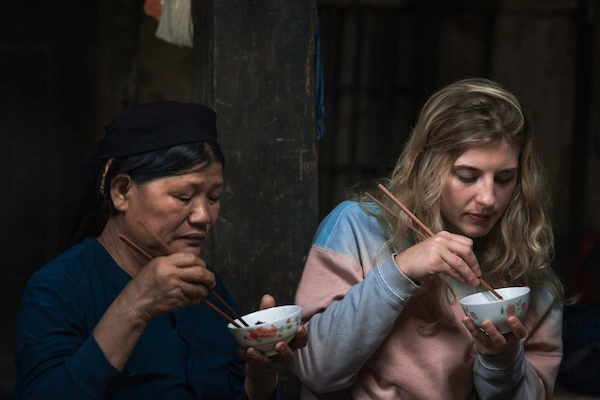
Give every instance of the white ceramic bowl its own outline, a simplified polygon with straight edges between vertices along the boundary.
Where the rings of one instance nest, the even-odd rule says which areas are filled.
[[[489,291],[477,293],[467,296],[459,301],[466,315],[469,316],[476,326],[480,327],[483,321],[488,320],[492,322],[500,332],[504,334],[511,332],[507,320],[509,316],[514,315],[521,320],[524,318],[527,313],[529,305],[530,288],[526,287],[506,287],[494,290],[504,298],[500,301],[493,293]]]
[[[279,342],[289,343],[295,337],[296,329],[302,322],[302,307],[295,305],[283,305],[257,311],[241,317],[249,326],[244,326],[238,319],[234,320],[242,327],[238,328],[229,322],[228,327],[231,333],[239,345],[245,348],[251,347],[255,348],[267,356],[271,356],[276,354],[275,345]]]

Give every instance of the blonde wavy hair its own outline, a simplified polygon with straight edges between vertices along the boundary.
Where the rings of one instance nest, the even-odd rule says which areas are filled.
[[[540,163],[533,150],[531,123],[516,97],[494,81],[481,78],[472,78],[456,82],[434,93],[424,104],[416,124],[390,177],[381,182],[427,226],[435,233],[446,229],[440,209],[441,192],[458,156],[466,147],[503,139],[518,146],[519,151],[519,166],[516,186],[509,204],[498,222],[481,242],[483,251],[479,261],[485,279],[494,287],[525,285],[531,287],[534,295],[542,287],[548,288],[558,303],[564,300],[563,286],[551,267],[554,241],[552,227],[545,210],[544,173]],[[394,252],[400,252],[422,240],[394,216],[385,212],[379,217],[392,236],[389,243]],[[445,296],[435,296],[428,306],[432,327],[445,317],[440,314],[440,300],[455,301],[454,294],[443,277],[435,277],[425,283],[421,295],[437,291]],[[374,191],[374,195],[391,209],[397,209],[387,197]],[[535,296],[532,295],[531,306],[535,309]],[[368,200],[361,195],[362,202]]]

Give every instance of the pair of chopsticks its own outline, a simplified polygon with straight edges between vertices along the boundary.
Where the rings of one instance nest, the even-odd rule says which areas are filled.
[[[152,260],[154,258],[128,238],[123,235],[118,236],[122,241],[148,261]],[[140,226],[146,230],[161,247],[163,251],[166,255],[173,254],[169,247],[160,237],[150,230],[138,219],[137,221]],[[239,329],[241,326],[233,319],[206,299],[202,297],[201,301],[218,314]],[[249,326],[235,310],[220,296],[212,289],[210,289],[211,294],[222,304],[226,307],[228,311],[247,327]]]
[[[421,231],[417,229],[412,225],[408,223],[403,219],[369,193],[364,194],[375,202],[381,207],[404,223],[418,235],[422,238],[425,239],[434,235],[432,231],[428,228],[389,191],[380,183],[377,187],[404,212],[415,223],[423,230]],[[495,295],[498,299],[503,300],[503,297],[494,290],[485,280],[480,277],[479,280],[484,287]]]

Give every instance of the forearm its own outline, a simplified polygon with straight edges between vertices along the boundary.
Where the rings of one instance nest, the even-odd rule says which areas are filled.
[[[359,371],[388,335],[409,297],[419,288],[403,274],[402,275],[390,256],[385,263],[371,271],[363,282],[355,285],[348,291],[343,299],[328,306],[324,312],[313,315],[307,327],[309,337],[307,346],[297,351],[293,361],[292,368],[306,386],[317,393],[338,390],[349,386],[354,380]]]
[[[104,399],[107,383],[123,375],[107,362],[93,337],[91,337],[79,347],[77,352],[65,361],[53,366],[52,360],[43,361],[39,368],[30,370],[26,378],[17,384],[16,398],[20,399],[69,400],[81,400]],[[49,347],[57,345],[52,343],[40,344],[39,351],[31,350],[41,354]]]
[[[123,370],[128,360],[147,324],[139,319],[135,317],[127,303],[119,295],[109,307],[93,330],[93,335],[108,362],[119,371]]]
[[[260,380],[247,377],[244,382],[244,388],[246,393],[249,400],[267,400],[276,398],[278,381],[278,374],[274,374],[269,376],[260,378]]]

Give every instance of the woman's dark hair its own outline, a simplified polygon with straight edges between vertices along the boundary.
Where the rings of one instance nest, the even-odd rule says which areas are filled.
[[[148,182],[163,177],[176,175],[181,171],[194,165],[204,163],[204,168],[216,162],[225,167],[225,159],[223,153],[218,144],[210,142],[194,142],[132,156],[114,159],[106,175],[104,185],[107,189],[105,195],[100,197],[101,206],[99,226],[95,230],[94,234],[99,234],[105,226],[108,219],[116,214],[109,191],[112,179],[120,174],[128,174],[134,182],[141,183]],[[101,177],[101,173],[97,178],[99,184]]]
[[[204,167],[210,166],[213,161],[225,166],[225,158],[218,144],[207,142],[199,142],[178,145],[168,148],[114,160],[105,178],[105,185],[107,192],[113,178],[124,173],[128,174],[134,182],[143,183],[163,177],[175,175],[179,172],[193,165],[204,163]],[[111,197],[108,193],[102,199],[101,213],[105,223],[111,217],[116,214]]]

